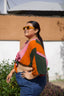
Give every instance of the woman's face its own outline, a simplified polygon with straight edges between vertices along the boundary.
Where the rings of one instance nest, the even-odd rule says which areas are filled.
[[[36,34],[34,33],[38,33],[37,32],[36,28],[35,30],[32,24],[31,23],[27,23],[25,27],[24,28],[24,33],[26,37],[30,38],[34,36]]]

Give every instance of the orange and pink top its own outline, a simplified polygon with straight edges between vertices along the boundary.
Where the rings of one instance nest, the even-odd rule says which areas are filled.
[[[16,72],[17,72],[17,67],[18,63],[21,63],[23,65],[28,66],[33,68],[32,74],[35,75],[41,75],[39,74],[44,75],[45,75],[47,71],[47,66],[46,68],[47,64],[47,61],[44,50],[39,40],[40,39],[32,39],[32,40],[25,42],[25,47],[18,52],[16,56],[15,61],[14,67]]]

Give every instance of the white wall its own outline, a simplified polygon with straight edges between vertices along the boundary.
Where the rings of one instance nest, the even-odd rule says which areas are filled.
[[[20,48],[20,42],[18,41],[0,41],[0,63],[4,58],[5,60],[10,59],[10,62],[15,59],[15,57]]]
[[[61,41],[57,41],[53,42],[53,41],[50,42],[46,41],[48,42],[44,42],[45,49],[47,60],[48,58],[48,67],[51,69],[47,72],[49,72],[49,80],[53,80],[61,78],[63,78],[62,64],[62,60],[60,55],[60,51],[61,51],[60,47],[62,44],[62,42]],[[56,74],[57,72],[57,76]]]

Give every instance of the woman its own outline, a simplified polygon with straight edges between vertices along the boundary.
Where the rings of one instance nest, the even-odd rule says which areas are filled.
[[[21,89],[20,92],[20,96],[39,96],[40,94],[43,90],[46,84],[46,65],[47,61],[45,55],[43,43],[42,38],[41,39],[39,32],[40,34],[40,27],[38,23],[39,22],[34,21],[31,21],[27,22],[27,23],[25,27],[23,27],[24,33],[25,35],[28,39],[25,43],[21,50],[17,53],[15,60],[14,68],[13,68],[7,77],[6,81],[8,82],[6,83],[9,83],[13,73],[16,72],[16,78],[17,82],[19,85]]]

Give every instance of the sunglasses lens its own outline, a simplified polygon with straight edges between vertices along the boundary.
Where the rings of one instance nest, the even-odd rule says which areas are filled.
[[[23,30],[25,30],[25,27],[23,27]]]
[[[28,31],[30,29],[28,25],[27,27]]]

